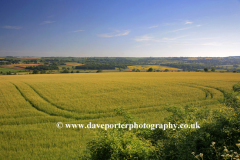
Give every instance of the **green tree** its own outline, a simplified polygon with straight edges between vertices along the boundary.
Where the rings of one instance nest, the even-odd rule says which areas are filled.
[[[140,135],[135,132],[138,130],[129,130],[129,128],[121,128],[119,129],[110,129],[106,131],[104,130],[98,130],[100,131],[98,137],[95,139],[89,142],[87,147],[90,152],[91,158],[91,159],[95,160],[100,159],[136,159],[134,158],[141,159],[157,159],[154,154],[154,149],[155,149],[150,140],[145,139]],[[116,111],[118,116],[124,116],[124,121],[120,124],[129,124],[133,123],[133,118],[130,113],[126,111],[121,108],[116,108],[115,111]]]
[[[97,73],[102,72],[102,70],[100,69],[95,72]]]
[[[208,72],[208,68],[204,68],[204,71],[207,72]]]
[[[35,68],[32,74],[38,74],[40,72],[36,69]]]
[[[42,70],[41,69],[40,74],[45,74],[46,72],[46,70]]]
[[[214,67],[210,70],[213,72],[215,72],[215,68]]]
[[[153,70],[153,68],[149,68],[148,71],[148,72],[152,72]]]
[[[70,72],[66,69],[61,72],[63,73],[68,73]]]

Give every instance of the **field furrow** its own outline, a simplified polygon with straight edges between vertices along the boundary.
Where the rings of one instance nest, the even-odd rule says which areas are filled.
[[[86,114],[82,115],[59,108],[54,105],[40,96],[33,88],[26,84],[21,82],[17,82],[17,86],[15,81],[14,83],[12,83],[23,97],[24,97],[25,100],[31,104],[31,106],[39,111],[49,115],[50,116],[58,116],[66,118],[74,119],[78,120],[83,119],[95,119],[103,117],[112,117],[114,113],[112,112],[107,113],[91,114]]]
[[[59,106],[51,102],[45,97],[41,94],[35,89],[30,85],[26,83],[24,84],[28,85],[34,92],[37,92],[35,93],[39,95],[37,96],[39,96],[47,102],[51,104],[51,105],[56,107],[57,108],[62,109],[60,110],[65,110],[70,112],[74,112],[71,110],[69,110]]]

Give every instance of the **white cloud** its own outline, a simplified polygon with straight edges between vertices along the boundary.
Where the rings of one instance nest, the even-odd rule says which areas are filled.
[[[44,21],[40,24],[44,25],[42,24],[48,24],[56,22],[57,21]]]
[[[13,26],[5,25],[7,26],[3,26],[2,28],[9,29],[21,29],[23,27],[17,26]]]
[[[196,25],[197,27],[201,27],[203,25]]]
[[[240,45],[240,42],[236,42],[234,43],[230,43],[233,45]]]
[[[77,31],[72,31],[75,32],[81,32],[85,30],[75,30]]]
[[[138,42],[145,41],[155,41],[154,37],[150,37],[150,36],[145,35],[138,38],[133,39]]]
[[[114,37],[114,35],[106,34],[100,34],[97,36],[106,38],[113,37]]]
[[[138,48],[142,47],[151,46],[152,44],[147,43],[145,44],[137,45],[132,48]]]
[[[165,23],[163,24],[161,25],[163,26],[174,25],[174,23]]]
[[[170,41],[172,41],[185,37],[189,36],[187,35],[183,36],[182,36],[171,38],[163,38],[163,40]]]
[[[193,40],[202,40],[215,39],[220,38],[218,37],[207,37],[203,38],[199,38],[185,39],[182,40],[190,40],[192,41]]]
[[[122,33],[120,33],[114,36],[122,36],[127,35],[131,32],[130,31],[126,31]]]
[[[201,45],[214,46],[222,46],[222,44],[220,43],[215,42],[211,42],[209,43],[205,43]]]
[[[146,42],[150,41],[155,42],[161,42],[163,43],[174,42],[174,41],[184,37],[185,37],[189,36],[187,35],[176,37],[170,38],[166,37],[159,39],[157,39],[157,38],[146,35],[133,39],[138,42]]]
[[[185,24],[192,24],[194,22],[186,21]]]
[[[118,30],[117,30],[113,33],[100,34],[97,36],[107,38],[113,37],[124,36],[129,34],[131,32],[128,30],[122,31],[122,32]]]
[[[153,28],[157,28],[159,26],[157,25],[149,27],[148,26],[149,29]]]
[[[191,28],[193,27],[189,27],[185,28],[182,28],[175,30],[167,32],[167,33],[180,31],[182,30],[186,30]]]

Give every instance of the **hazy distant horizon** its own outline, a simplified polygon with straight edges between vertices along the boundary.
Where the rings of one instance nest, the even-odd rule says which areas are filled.
[[[108,57],[98,56],[93,56],[85,57],[69,56],[43,56],[45,57],[41,56],[0,56],[3,57],[11,57],[15,58],[20,57],[36,57],[47,58],[51,57],[66,58],[64,57],[69,58],[69,57],[72,58],[70,57],[77,58],[186,58],[184,57],[191,58],[219,58],[234,57],[240,57],[240,56],[231,56],[215,57],[206,57],[208,56],[204,57],[201,56],[195,57],[179,56],[177,57],[114,57],[106,56]]]
[[[239,19],[240,11],[240,0],[220,0],[216,1],[200,0],[173,0],[169,1],[161,0],[152,0],[148,1],[138,0],[123,0],[119,1],[105,0],[74,0],[70,1],[66,0],[35,1],[27,0],[22,1],[16,0],[1,0],[0,5],[0,57],[8,56],[27,57],[25,56],[42,57],[144,57],[219,57],[240,56],[240,23]]]

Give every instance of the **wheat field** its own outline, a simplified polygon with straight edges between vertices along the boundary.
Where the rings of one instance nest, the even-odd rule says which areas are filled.
[[[240,78],[240,74],[236,73],[212,73],[190,72],[119,72],[117,73],[103,73],[57,74],[21,75],[0,76],[0,142],[0,159],[31,159],[36,156],[40,159],[76,159],[82,154],[86,147],[86,143],[94,137],[97,131],[92,129],[59,129],[55,126],[57,122],[70,123],[79,123],[86,124],[90,122],[95,123],[117,123],[123,118],[115,114],[114,108],[121,107],[127,110],[140,121],[146,121],[149,123],[160,123],[170,114],[166,111],[166,107],[174,105],[181,106],[188,104],[199,106],[207,106],[213,109],[221,107],[220,101],[223,97],[222,91],[230,91],[235,83],[239,82]]]
[[[162,71],[166,69],[173,71],[179,71],[183,69],[181,69],[175,68],[163,66],[157,65],[134,65],[132,66],[126,66],[130,69],[134,69],[137,70],[135,69],[144,70],[149,70],[147,69],[152,68],[156,70],[162,70]]]

